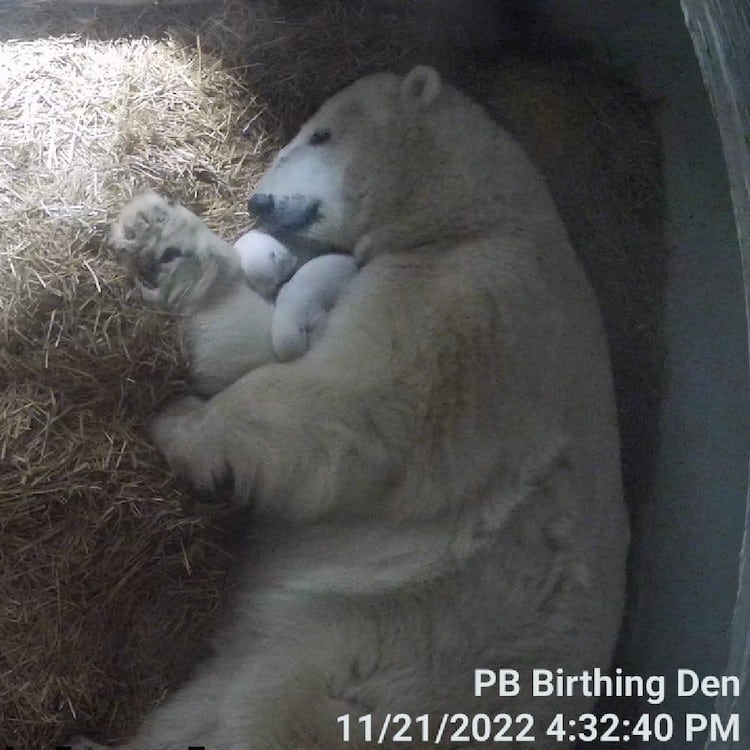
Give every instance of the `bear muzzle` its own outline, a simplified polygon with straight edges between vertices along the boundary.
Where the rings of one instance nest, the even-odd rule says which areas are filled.
[[[300,194],[279,196],[268,193],[254,193],[248,201],[248,211],[254,215],[271,231],[300,232],[320,218],[320,200],[311,198]]]

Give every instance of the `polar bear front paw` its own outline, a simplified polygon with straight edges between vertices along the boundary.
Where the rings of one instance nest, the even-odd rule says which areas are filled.
[[[187,396],[175,401],[157,416],[152,423],[150,431],[154,442],[175,473],[185,478],[203,495],[212,495],[225,486],[230,478],[223,447],[224,432],[212,422],[207,403],[197,397]]]
[[[177,308],[184,308],[198,304],[211,294],[216,295],[216,286],[228,287],[230,281],[241,274],[239,263],[230,246],[214,235],[197,216],[179,204],[172,204],[155,192],[147,192],[137,197],[122,209],[110,232],[110,245],[125,261],[134,273],[138,290],[146,301],[160,303]]]

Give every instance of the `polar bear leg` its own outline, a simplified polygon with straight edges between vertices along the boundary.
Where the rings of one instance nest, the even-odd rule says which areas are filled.
[[[225,436],[222,432],[221,425],[210,422],[209,404],[193,396],[188,396],[176,400],[156,417],[151,426],[153,440],[175,472],[189,480],[199,492],[212,493],[224,481],[227,468],[225,457]]]
[[[137,197],[124,207],[110,230],[110,244],[132,268],[146,299],[176,309],[189,311],[223,296],[234,283],[242,279],[242,272],[237,254],[233,247],[213,233],[197,216],[179,204],[173,204],[154,192],[148,192]]]
[[[271,328],[275,306],[243,283],[238,285],[218,303],[195,313],[184,322],[183,328],[190,355],[191,386],[203,396],[211,396],[222,390],[246,373],[262,365],[277,361],[271,343]]]
[[[75,736],[70,738],[63,743],[62,747],[71,749],[72,750],[105,750],[106,746],[100,744],[90,740],[88,738],[81,736]]]
[[[226,665],[219,666],[214,660],[204,664],[197,674],[152,712],[136,734],[129,742],[117,746],[117,750],[183,750],[190,746],[208,745],[216,730],[219,712],[219,702],[226,685]],[[105,750],[105,747],[83,737],[74,737],[66,742],[74,750]]]
[[[191,363],[191,377],[197,389],[206,396],[216,393],[253,368],[275,360],[270,341],[270,330],[273,310],[272,305],[247,286],[237,251],[216,235],[195,215],[179,204],[171,204],[158,194],[150,192],[139,196],[125,206],[112,227],[110,242],[132,268],[144,299],[189,314],[184,325]]]
[[[321,379],[321,362],[305,357],[293,362],[273,364],[253,370],[206,402],[178,402],[177,408],[158,415],[152,426],[152,438],[175,472],[183,476],[200,490],[209,493],[226,486],[226,480],[233,479],[230,498],[242,506],[252,500],[258,510],[280,517],[311,520],[336,509],[347,515],[367,506],[400,474],[403,456],[408,452],[410,430],[408,408],[389,398],[389,390],[367,386],[378,396],[363,400],[361,384],[341,377]]]

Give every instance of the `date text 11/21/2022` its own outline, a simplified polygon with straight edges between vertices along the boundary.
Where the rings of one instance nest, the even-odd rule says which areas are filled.
[[[558,713],[543,727],[535,727],[534,717],[529,714],[444,714],[440,716],[425,714],[414,717],[401,712],[378,717],[368,714],[363,716],[341,715],[337,720],[340,726],[342,743],[346,744],[357,739],[376,745],[419,742],[439,744],[446,741],[459,745],[478,742],[498,744],[536,742],[538,730],[561,743],[581,742],[618,743],[636,739],[646,742],[667,742],[680,738],[686,743],[704,742],[708,739],[740,743],[739,713],[723,717],[716,714],[685,714],[678,724],[670,714],[643,714],[635,720],[622,719],[614,714],[606,713],[600,716],[588,713],[572,717]],[[184,750],[208,750],[204,747],[190,745]],[[57,746],[54,750],[70,750],[70,746]],[[12,746],[4,750],[16,750]]]
[[[501,713],[468,715],[463,713],[443,714],[439,716],[425,714],[413,717],[404,713],[390,713],[378,717],[368,714],[361,716],[345,714],[338,717],[342,742],[364,741],[376,745],[417,742],[432,744],[448,742],[458,745],[468,743],[534,743],[539,732],[561,743],[582,742],[618,743],[638,739],[644,742],[666,742],[679,738],[687,743],[704,741],[710,738],[739,743],[739,714],[732,714],[727,717],[711,714],[688,713],[680,716],[678,722],[668,713],[643,714],[635,719],[622,719],[615,714],[607,713],[600,716],[588,713],[572,717],[558,712],[545,726],[535,726],[534,716],[526,713],[515,715]]]

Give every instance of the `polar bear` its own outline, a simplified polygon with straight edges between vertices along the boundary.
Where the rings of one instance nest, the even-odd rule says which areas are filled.
[[[279,361],[287,361],[303,356],[324,335],[330,313],[358,269],[356,261],[350,256],[339,254],[327,254],[311,260],[301,266],[287,283],[282,285],[277,295],[271,330],[272,347]]]
[[[231,619],[215,639],[216,653],[148,718],[126,748],[151,750],[201,745],[214,750],[326,750],[372,746],[408,747],[495,746],[498,735],[513,739],[506,746],[563,747],[546,729],[559,713],[572,718],[591,707],[592,699],[575,690],[570,697],[532,692],[533,669],[563,670],[565,676],[608,666],[622,614],[628,528],[621,489],[618,440],[609,361],[597,304],[541,176],[516,142],[479,107],[422,65],[403,76],[383,73],[360,79],[327,101],[277,157],[250,202],[267,230],[284,241],[352,248],[361,267],[329,319],[326,332],[305,357],[280,364],[272,354],[268,301],[227,281],[242,272],[227,255],[227,246],[184,208],[138,202],[124,211],[118,230],[138,259],[177,300],[221,294],[235,302],[233,327],[242,321],[257,349],[237,355],[248,371],[208,400],[187,396],[155,419],[152,436],[174,470],[205,491],[230,474],[234,501],[254,509],[252,556]],[[519,691],[502,697],[475,678],[478,670],[517,669]],[[167,247],[177,247],[182,255],[164,260]],[[219,382],[226,373],[225,363],[215,362]]]
[[[253,228],[240,236],[234,245],[240,259],[240,265],[249,284],[254,290],[267,299],[274,299],[283,283],[288,282],[298,269],[300,262],[296,255],[283,244],[269,234]]]
[[[275,301],[271,332],[273,351],[281,362],[302,356],[324,333],[329,313],[343,292],[347,283],[357,271],[357,264],[351,256],[340,254],[326,254],[310,260],[300,266],[297,256],[271,235],[257,230],[249,230],[233,244],[240,257],[240,265],[251,288],[267,299]]]

